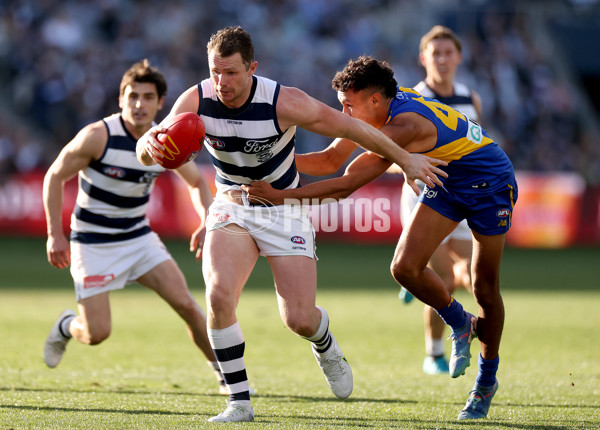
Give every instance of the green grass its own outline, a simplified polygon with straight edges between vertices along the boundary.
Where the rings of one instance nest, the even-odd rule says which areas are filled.
[[[306,342],[285,329],[280,319],[268,267],[261,261],[240,301],[238,316],[245,334],[248,375],[259,394],[252,399],[257,421],[233,428],[297,429],[302,428],[345,429],[374,428],[448,429],[467,428],[502,429],[551,429],[600,428],[600,344],[598,340],[600,292],[597,279],[600,257],[598,249],[575,249],[563,251],[506,250],[502,278],[507,318],[501,347],[500,386],[487,420],[464,423],[455,421],[477,374],[475,364],[459,379],[426,376],[421,373],[423,354],[422,306],[416,302],[407,306],[397,301],[397,288],[389,277],[388,267],[393,247],[322,244],[319,248],[319,303],[331,314],[331,327],[353,367],[355,388],[350,400],[338,401],[331,394]],[[225,407],[212,373],[185,333],[183,323],[156,295],[136,285],[112,294],[113,334],[105,343],[92,347],[72,342],[59,368],[46,369],[42,357],[43,341],[60,310],[75,305],[69,272],[53,269],[46,263],[43,239],[0,238],[0,334],[0,429],[144,429],[205,428],[207,419]],[[187,253],[184,242],[167,243],[189,278],[193,293],[204,307],[200,268]],[[463,292],[458,297],[468,310],[475,310],[474,300]]]

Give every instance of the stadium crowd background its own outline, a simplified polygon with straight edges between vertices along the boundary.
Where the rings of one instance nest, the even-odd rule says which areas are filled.
[[[391,62],[400,85],[412,86],[425,76],[418,62],[418,40],[434,23],[452,27],[462,39],[464,63],[457,78],[479,92],[483,100],[483,125],[507,152],[518,170],[579,172],[589,186],[600,184],[600,139],[598,133],[598,116],[587,93],[561,55],[561,46],[553,37],[551,25],[554,20],[598,14],[597,0],[542,1],[427,0],[422,2],[382,0],[241,0],[198,1],[192,0],[91,0],[87,2],[58,0],[17,1],[5,0],[0,3],[0,182],[16,172],[44,169],[81,127],[118,110],[118,86],[122,73],[134,62],[146,56],[167,75],[169,86],[168,99],[160,119],[167,113],[178,94],[207,75],[205,44],[213,31],[227,25],[241,25],[253,35],[259,63],[258,73],[303,90],[337,109],[339,105],[330,80],[348,59],[365,53]],[[298,138],[298,152],[321,149],[329,141],[303,131]]]

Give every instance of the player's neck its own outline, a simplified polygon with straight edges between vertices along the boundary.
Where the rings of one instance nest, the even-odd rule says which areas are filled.
[[[123,122],[128,132],[136,139],[138,139],[142,137],[151,127],[151,125],[137,126],[125,120]]]
[[[447,97],[454,95],[454,80],[447,80],[437,81],[431,78],[426,78],[425,82],[430,89],[440,96]]]

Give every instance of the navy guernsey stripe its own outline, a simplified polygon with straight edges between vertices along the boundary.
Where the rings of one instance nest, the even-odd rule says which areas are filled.
[[[124,197],[102,189],[98,188],[81,178],[80,179],[81,189],[92,198],[117,207],[126,208],[132,208],[144,205],[149,201],[150,196],[148,195],[140,197]]]
[[[96,244],[114,242],[123,241],[133,239],[152,232],[149,226],[146,226],[139,229],[124,233],[113,234],[89,232],[83,232],[71,231],[71,241],[87,244]]]
[[[142,216],[130,218],[116,218],[108,217],[91,212],[77,205],[76,204],[74,211],[76,218],[85,222],[105,227],[115,228],[123,230],[128,230],[144,220],[146,216]]]

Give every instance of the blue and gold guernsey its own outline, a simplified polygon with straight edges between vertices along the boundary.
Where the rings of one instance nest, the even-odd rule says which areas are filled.
[[[136,238],[151,231],[146,213],[148,202],[156,177],[166,169],[159,166],[143,166],[136,158],[136,140],[125,128],[121,115],[117,113],[103,119],[109,135],[105,150],[100,159],[94,161],[78,173],[79,188],[75,206],[71,219],[71,241],[90,244],[114,242]]]
[[[268,182],[275,188],[280,189],[294,188],[299,186],[299,176],[294,162],[295,126],[282,131],[277,121],[276,106],[280,85],[276,82],[260,76],[253,76],[253,83],[250,96],[244,105],[236,109],[227,108],[218,98],[209,78],[198,84],[199,100],[198,114],[202,117],[206,130],[204,145],[210,156],[216,171],[216,181],[218,193],[233,188],[237,188],[241,185],[260,180]]]
[[[439,166],[448,173],[448,178],[441,178],[445,188],[455,190],[461,193],[490,194],[504,188],[514,177],[513,167],[508,157],[504,152],[475,121],[453,108],[434,99],[429,98],[412,89],[399,87],[396,97],[392,100],[389,110],[388,121],[399,114],[407,112],[415,112],[430,120],[437,128],[438,135],[435,147],[423,154],[448,162],[448,166]]]

